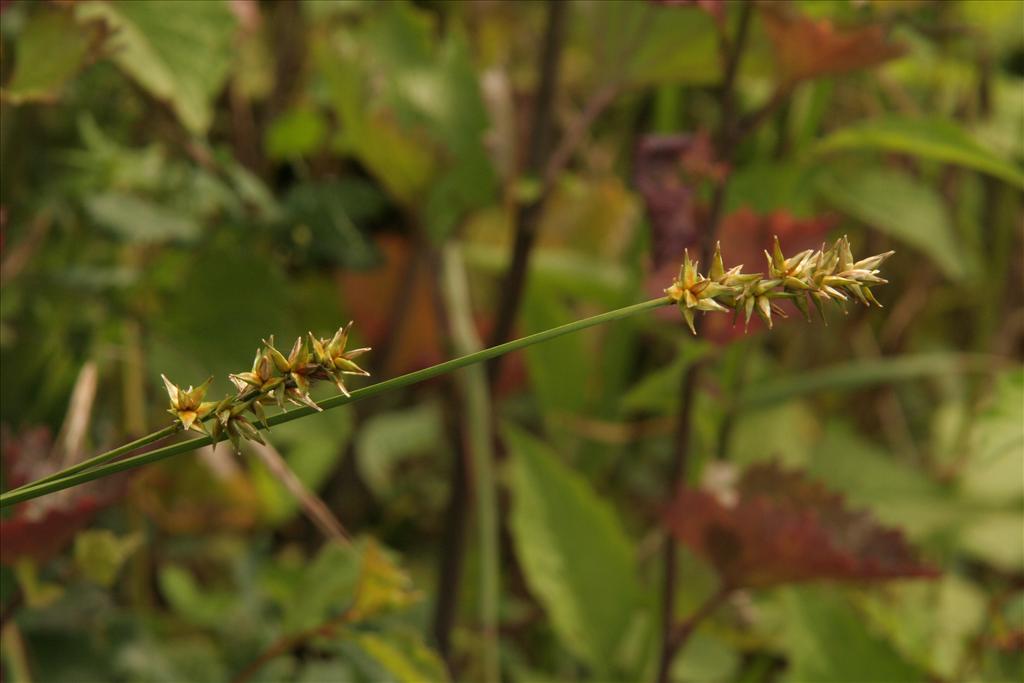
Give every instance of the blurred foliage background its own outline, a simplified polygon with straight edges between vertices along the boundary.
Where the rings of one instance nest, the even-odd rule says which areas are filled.
[[[672,309],[535,346],[483,372],[447,378],[274,428],[267,452],[202,451],[3,511],[2,660],[7,681],[491,680],[604,680],[750,681],[1012,681],[1024,671],[1024,318],[1021,197],[1024,186],[1024,2],[926,0],[445,2],[3,0],[1,20],[0,349],[5,489],[168,424],[159,372],[184,385],[214,375],[217,399],[262,337],[329,333],[351,318],[375,381],[420,368],[505,336],[526,334],[659,295],[678,269],[684,247],[696,254],[720,238],[726,262],[757,271],[774,234],[789,253],[848,233],[859,257],[895,248],[876,293],[885,309],[831,311],[827,326],[791,316],[771,330],[709,315],[695,339]],[[799,554],[712,604],[722,564],[697,543],[667,541],[666,517],[712,514],[668,505],[679,483],[735,497],[739,474],[765,462],[801,473],[910,540],[930,578],[881,581],[871,572],[887,549],[827,536],[835,500],[818,496],[795,515],[850,555],[846,565],[805,582]],[[693,632],[663,667],[664,612]],[[781,532],[768,557],[790,542],[813,564],[821,547]],[[480,489],[493,457],[499,496]]]

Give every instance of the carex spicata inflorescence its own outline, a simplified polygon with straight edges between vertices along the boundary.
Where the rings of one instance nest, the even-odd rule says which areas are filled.
[[[192,429],[211,436],[215,447],[222,433],[226,434],[237,452],[243,439],[264,443],[258,429],[245,415],[250,412],[265,428],[269,428],[263,405],[275,404],[284,411],[287,403],[309,407],[318,411],[322,410],[308,394],[313,381],[331,380],[345,396],[350,395],[344,383],[344,375],[369,376],[368,372],[357,365],[354,359],[371,349],[365,348],[346,350],[351,322],[329,338],[317,338],[310,332],[307,339],[297,338],[287,357],[276,348],[272,336],[257,349],[251,371],[228,375],[238,392],[217,402],[203,401],[212,377],[196,388],[181,389],[161,374],[171,401],[169,411],[182,430]]]
[[[852,297],[866,305],[881,305],[872,294],[871,287],[888,282],[878,276],[878,266],[895,252],[890,251],[854,262],[848,239],[845,235],[829,248],[823,244],[820,250],[805,250],[789,258],[783,255],[776,236],[772,254],[766,253],[769,273],[742,273],[742,264],[725,271],[720,246],[716,245],[710,271],[706,277],[698,272],[698,264],[692,261],[686,251],[678,277],[665,291],[677,304],[692,333],[696,334],[694,322],[695,311],[733,311],[735,316],[742,314],[746,325],[755,311],[771,329],[773,313],[786,317],[776,300],[789,299],[810,320],[809,301],[824,319],[823,303],[830,301],[842,304]]]

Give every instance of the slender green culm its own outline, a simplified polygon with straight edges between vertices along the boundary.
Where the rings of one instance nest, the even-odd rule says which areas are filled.
[[[344,384],[345,375],[369,376],[354,360],[371,349],[346,349],[352,322],[341,328],[330,338],[298,337],[287,357],[275,347],[272,336],[257,350],[251,371],[229,375],[238,392],[216,402],[203,400],[213,377],[195,388],[182,389],[163,376],[170,401],[169,413],[176,419],[172,425],[35,482],[0,495],[0,508],[228,439],[239,453],[243,439],[264,443],[258,424],[264,429],[399,388],[405,387],[588,327],[625,318],[664,305],[676,304],[693,332],[695,312],[733,312],[748,322],[755,311],[771,327],[773,313],[785,315],[775,300],[788,299],[810,320],[808,302],[823,315],[823,303],[831,302],[842,304],[851,299],[869,305],[878,303],[870,289],[887,281],[880,277],[878,268],[893,252],[888,252],[855,261],[846,236],[817,251],[807,250],[786,259],[776,238],[772,254],[766,253],[768,273],[742,273],[742,265],[726,270],[717,246],[708,275],[702,275],[686,253],[677,278],[665,291],[667,296],[573,322],[350,392]],[[122,456],[183,429],[199,431],[203,436],[119,460]],[[311,384],[319,380],[331,380],[342,394],[317,403],[308,395]],[[299,409],[266,417],[265,404],[276,404],[283,412],[286,403],[297,405]],[[249,420],[245,413],[252,413],[257,424]]]
[[[426,368],[320,401],[317,410],[328,410],[428,380],[461,368],[485,361],[539,343],[594,326],[630,317],[656,308],[675,303],[668,297],[661,297],[573,322],[454,359]],[[109,463],[110,452],[95,457],[91,461],[107,463],[82,471],[82,464],[76,467],[74,472],[63,471],[48,478],[0,495],[0,508],[75,486],[123,471],[155,462],[230,438],[226,430],[221,429],[216,435],[209,434]],[[264,427],[271,427],[305,417],[317,412],[312,406],[304,405],[297,409],[267,417]],[[123,454],[125,447],[121,447],[118,454]]]

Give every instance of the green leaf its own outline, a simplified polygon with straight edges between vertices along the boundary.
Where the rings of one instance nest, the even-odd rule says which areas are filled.
[[[960,529],[960,543],[964,550],[1008,574],[1016,574],[1024,571],[1024,536],[1021,532],[1024,527],[1024,514],[1018,504],[1017,509],[1008,508],[1004,511],[983,512],[977,515]],[[1015,476],[1020,476],[1019,470]]]
[[[756,160],[738,167],[730,177],[726,195],[726,213],[747,207],[760,214],[767,214],[777,210],[784,210],[795,217],[808,218],[814,215],[814,187],[813,178],[817,170],[812,166],[789,162]]]
[[[957,240],[949,214],[941,196],[929,185],[919,181],[909,174],[894,168],[872,168],[826,173],[819,179],[818,190],[832,205],[865,223],[915,248],[931,258],[951,280],[961,280],[968,274],[969,254]]]
[[[866,386],[891,384],[925,377],[946,375],[950,373],[983,372],[991,366],[993,358],[984,355],[938,352],[932,352],[888,358],[858,360],[800,373],[794,373],[775,379],[762,379],[751,384],[738,401],[740,408],[744,410],[769,408],[791,398],[827,391],[843,391]]]
[[[614,671],[636,671],[636,662],[624,661],[631,637],[643,612],[632,546],[612,507],[598,496],[583,478],[558,461],[555,455],[546,445],[522,431],[509,427],[504,431],[506,443],[513,458],[512,488],[514,497],[511,525],[517,551],[530,588],[547,612],[557,633],[568,648],[606,678]]]
[[[1024,188],[1024,174],[1019,166],[1009,161],[982,145],[963,129],[951,121],[934,118],[915,119],[890,116],[866,121],[838,130],[819,143],[815,149],[818,154],[844,150],[871,149],[909,154],[934,161],[961,165],[999,178],[1019,188]]]
[[[340,614],[352,605],[355,600],[362,564],[362,545],[344,546],[329,542],[304,569],[286,606],[283,628],[286,633],[296,633],[317,626],[329,618]]]
[[[55,99],[63,85],[82,67],[95,33],[91,27],[79,27],[69,13],[60,10],[44,7],[31,14],[17,39],[14,73],[0,93],[3,101],[17,105],[29,102],[51,101]]]
[[[952,495],[940,485],[930,479],[918,469],[896,459],[874,443],[843,427],[834,426],[826,431],[824,437],[815,444],[814,453],[808,464],[809,473],[837,491],[843,493],[854,507],[866,507],[876,515],[881,523],[904,529],[911,535],[918,538],[938,533],[942,533],[958,523],[966,511],[958,508]]]
[[[966,496],[988,503],[1015,504],[1024,500],[1024,432],[1021,428],[1021,417],[1024,413],[1024,371],[1017,369],[997,376],[989,407],[980,415],[972,430],[970,441],[971,452],[959,481],[961,492]]]
[[[362,651],[370,656],[387,677],[397,683],[417,683],[447,681],[448,676],[441,658],[420,640],[409,636],[403,637],[395,633],[383,634],[366,633],[355,636],[354,641]],[[370,680],[382,680],[378,674]]]
[[[710,683],[734,681],[740,664],[740,652],[722,639],[708,633],[706,629],[697,628],[683,650],[675,659],[672,666],[672,680],[697,681],[701,683]]]
[[[784,680],[799,683],[810,681],[817,683],[860,683],[865,681],[910,682],[927,680],[926,674],[904,660],[892,646],[878,635],[870,631],[864,621],[843,598],[841,594],[830,588],[805,587],[784,590],[782,597],[785,613],[782,635],[786,648],[789,665]]]
[[[120,538],[107,529],[84,530],[75,537],[74,554],[76,566],[87,578],[101,586],[107,587],[111,586],[125,561],[142,543],[142,535],[137,533]]]
[[[87,21],[98,19],[105,21],[111,32],[107,47],[116,64],[154,97],[167,101],[186,128],[194,134],[204,134],[213,122],[212,102],[223,86],[234,56],[232,42],[236,23],[227,3],[220,0],[192,0],[186,3],[175,0],[148,0],[144,2],[108,2],[95,0],[77,5],[78,18]]]
[[[266,153],[271,159],[284,160],[300,158],[316,151],[324,144],[328,132],[327,123],[318,111],[309,107],[298,107],[283,114],[272,122],[265,133],[264,146]]]
[[[196,581],[192,574],[186,568],[176,565],[166,565],[159,570],[158,581],[161,594],[174,611],[186,621],[196,625],[208,627],[223,627],[233,608],[237,606],[237,598],[232,594],[222,590],[204,590]]]
[[[716,40],[716,29],[713,18],[706,12],[676,7],[661,7],[641,2],[601,2],[579,6],[579,19],[571,23],[588,54],[594,55],[594,77],[604,84],[622,77],[631,86],[647,86],[666,83],[705,85],[717,83],[721,79],[722,70]]]
[[[132,194],[114,191],[92,195],[85,200],[86,209],[94,221],[107,228],[126,241],[144,244],[151,244],[171,241],[188,242],[195,240],[201,232],[200,226],[191,218],[172,211],[160,205]]]
[[[443,418],[440,405],[435,402],[425,402],[408,409],[375,415],[364,422],[360,428],[356,453],[359,470],[364,480],[377,496],[386,497],[392,487],[392,472],[402,460],[413,456],[436,451],[443,444]]]
[[[317,59],[342,123],[341,149],[357,156],[403,205],[421,209],[425,230],[436,242],[444,241],[467,211],[491,203],[497,189],[497,179],[484,143],[490,123],[467,40],[459,30],[448,30],[440,42],[433,15],[405,2],[368,4],[359,28],[352,31],[349,44],[317,48]]]

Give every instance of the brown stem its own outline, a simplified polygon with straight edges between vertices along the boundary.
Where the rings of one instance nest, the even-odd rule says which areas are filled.
[[[445,394],[445,415],[450,441],[453,447],[453,461],[451,465],[449,501],[445,514],[439,561],[437,596],[432,628],[435,643],[439,653],[448,666],[450,674],[455,677],[451,655],[450,634],[455,622],[459,593],[463,572],[463,560],[465,551],[470,490],[467,470],[469,463],[464,431],[459,416],[461,412],[455,388],[451,387]]]
[[[525,171],[526,176],[538,176],[544,172],[553,125],[554,101],[568,4],[559,0],[550,0],[548,4],[548,18],[540,64],[540,78],[531,125],[531,134]],[[510,337],[525,285],[530,253],[536,239],[538,226],[545,195],[543,191],[536,200],[518,205],[515,217],[515,234],[511,261],[505,276],[490,344],[495,345],[507,341]],[[493,387],[502,359],[496,358],[488,364],[488,378]]]
[[[464,408],[461,404],[456,380],[451,375],[447,380],[443,394],[444,416],[453,458],[451,465],[449,501],[445,513],[439,558],[437,594],[432,629],[435,644],[453,679],[456,675],[451,650],[450,635],[456,619],[463,570],[471,489],[467,469],[470,465],[470,454],[467,450],[467,440]],[[439,275],[434,290],[439,329],[446,331],[451,329],[448,305],[443,294]],[[435,250],[432,257],[431,270],[438,274],[442,272],[441,260]],[[449,355],[455,353],[450,335],[445,332],[445,340]]]
[[[303,483],[277,450],[271,446],[257,443],[251,443],[252,450],[272,474],[288,491],[296,500],[307,517],[327,539],[346,545],[352,544],[350,538],[342,524],[323,500]]]
[[[735,40],[730,42],[723,33],[720,48],[724,63],[724,78],[721,93],[721,117],[717,140],[719,160],[728,161],[732,156],[736,132],[735,85],[739,64],[749,31],[754,3],[749,0],[741,5]],[[672,500],[686,483],[691,455],[690,444],[693,406],[702,367],[702,363],[694,363],[685,372],[680,388],[680,406],[677,418],[676,434],[670,469],[668,499]],[[663,555],[663,580],[662,645],[657,681],[667,683],[673,657],[679,646],[675,643],[673,610],[677,585],[677,543],[670,535],[666,540]],[[701,262],[707,263],[713,250],[715,237],[724,208],[727,181],[723,180],[715,189],[711,204],[706,231],[701,241]]]

